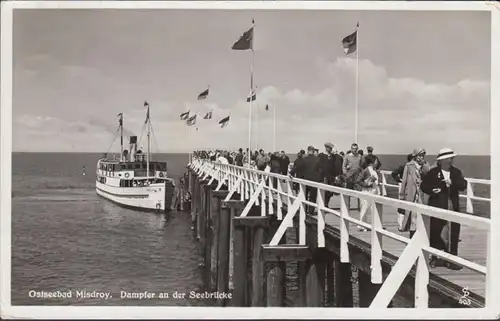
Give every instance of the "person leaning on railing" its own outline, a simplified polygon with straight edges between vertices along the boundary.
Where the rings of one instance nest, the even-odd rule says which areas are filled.
[[[459,169],[453,166],[453,162],[456,155],[452,149],[448,148],[444,148],[439,151],[437,158],[437,166],[430,169],[428,173],[424,176],[421,186],[422,191],[429,195],[428,205],[431,206],[458,212],[460,211],[459,196],[459,191],[464,191],[467,187],[467,182]],[[449,222],[438,218],[430,217],[430,245],[435,248],[454,255],[458,255],[458,246],[460,230],[460,224],[453,222]],[[444,264],[448,268],[454,270],[460,270],[462,267],[451,262],[443,260],[431,255],[429,266],[433,267]]]

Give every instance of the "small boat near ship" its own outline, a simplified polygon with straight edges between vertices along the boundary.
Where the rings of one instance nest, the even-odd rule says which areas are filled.
[[[129,136],[129,150],[123,148],[123,114],[119,114],[119,128],[121,135],[121,151],[119,160],[115,155],[113,158],[108,158],[107,154],[102,158],[97,161],[96,176],[96,193],[105,199],[123,207],[141,211],[165,211],[167,201],[172,198],[166,196],[173,191],[167,185],[175,186],[173,179],[167,178],[167,162],[157,161],[151,161],[150,144],[151,123],[149,117],[149,105],[145,102],[148,109],[146,122],[147,128],[148,149],[146,153],[137,149],[137,136]]]

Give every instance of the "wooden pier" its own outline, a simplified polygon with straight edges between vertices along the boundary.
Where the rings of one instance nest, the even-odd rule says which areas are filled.
[[[490,274],[487,258],[490,251],[487,240],[490,230],[489,219],[425,206],[307,181],[230,165],[222,165],[199,159],[193,159],[189,172],[188,187],[192,195],[190,208],[196,237],[201,244],[207,291],[217,293],[216,306],[251,307],[278,307],[285,306],[308,307],[435,308],[481,308],[492,304],[487,285]],[[429,220],[431,216],[459,223],[462,227],[458,257],[429,247]],[[396,224],[396,208],[418,212],[417,232],[410,240],[408,233],[397,232]],[[462,266],[461,271],[449,270],[443,267],[428,268],[428,254],[433,254]],[[358,220],[357,199],[369,200],[368,224]],[[316,204],[305,200],[305,188],[317,188],[319,192]],[[472,200],[490,201],[468,193],[465,198],[467,211],[473,211]],[[296,276],[297,288],[291,291],[286,287],[290,273]],[[323,203],[325,191],[335,192],[328,205]],[[366,227],[368,231],[358,231],[357,224]],[[315,212],[307,214],[307,207],[313,208]],[[298,191],[293,191],[292,184],[298,184]],[[384,189],[392,186],[384,180]]]

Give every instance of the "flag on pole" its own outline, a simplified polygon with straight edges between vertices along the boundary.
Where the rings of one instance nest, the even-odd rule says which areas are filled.
[[[146,101],[144,101],[144,107],[147,107],[148,108],[146,117],[145,124],[147,124],[149,120],[149,103]]]
[[[206,90],[199,94],[197,99],[199,100],[203,100],[207,98],[209,93],[209,88],[206,89]]]
[[[197,115],[195,113],[195,115],[187,119],[187,122],[186,122],[188,126],[192,126],[196,124],[196,119]]]
[[[119,119],[119,125],[122,126],[123,126],[123,113],[119,113],[117,116],[117,117],[121,117]]]
[[[267,103],[265,109],[267,112],[269,109],[269,107]]]
[[[357,47],[357,29],[355,32],[343,38],[342,42],[342,46],[344,51],[346,55],[350,54],[356,51]],[[359,27],[359,23],[358,22],[357,27]]]
[[[231,49],[234,50],[253,50],[253,27],[251,28],[245,32],[243,34],[239,39],[239,40],[234,43]]]
[[[219,121],[219,124],[221,128],[222,128],[226,127],[229,122],[230,118],[230,116],[228,116],[224,118]]]
[[[256,99],[256,93],[254,90],[252,94],[250,95],[252,96],[248,96],[246,101],[248,102],[253,101],[257,100]]]
[[[180,114],[180,119],[182,120],[186,120],[190,117],[189,116],[190,111],[186,111],[188,112],[183,112],[185,113]]]
[[[204,119],[211,119],[212,117],[212,111],[208,112],[204,117]]]

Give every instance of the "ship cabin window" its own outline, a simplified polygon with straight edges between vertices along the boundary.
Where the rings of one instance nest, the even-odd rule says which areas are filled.
[[[120,187],[132,187],[132,181],[130,180],[122,180],[124,179],[120,180]]]

